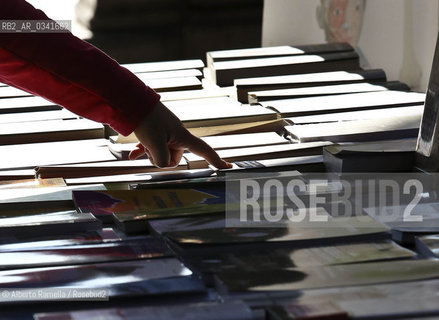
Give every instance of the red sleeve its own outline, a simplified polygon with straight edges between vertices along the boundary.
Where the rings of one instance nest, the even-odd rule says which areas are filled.
[[[136,76],[98,49],[68,33],[4,33],[0,32],[0,81],[43,97],[70,110],[79,115],[100,122],[108,124],[121,134],[126,135],[131,133],[159,100],[160,96],[142,82]],[[0,20],[48,20],[47,16],[41,11],[36,9],[23,0],[1,0]]]

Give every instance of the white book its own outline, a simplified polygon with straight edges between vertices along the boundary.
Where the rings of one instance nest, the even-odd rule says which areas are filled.
[[[169,101],[164,103],[184,124],[186,127],[211,126],[248,122],[268,120],[274,120],[278,118],[277,114],[272,110],[256,105],[248,105],[244,106],[232,98],[226,97],[220,97],[218,98],[197,99],[177,101]]]
[[[261,102],[261,106],[272,108],[278,112],[284,117],[288,117],[305,115],[331,113],[336,112],[372,109],[378,109],[388,107],[396,107],[406,105],[423,105],[425,100],[425,93],[393,91],[383,91],[381,92],[372,92],[345,94],[294,99],[285,99]]]
[[[137,63],[123,64],[121,65],[134,73],[149,72],[165,71],[170,70],[175,70],[188,69],[193,68],[200,69],[204,67],[204,62],[200,59],[190,59],[186,60],[165,61],[161,62],[155,62]]]
[[[35,111],[46,110],[58,110],[62,109],[62,107],[51,102],[43,98],[35,96],[31,96],[27,97],[22,97],[6,98],[0,99],[0,113],[7,113],[14,112],[17,110]]]
[[[272,145],[287,144],[292,143],[284,137],[274,132],[262,132],[260,133],[236,134],[227,135],[223,135],[204,137],[200,138],[210,145],[213,149],[217,150],[257,146]]]
[[[292,139],[302,142],[320,141],[343,142],[369,141],[376,140],[388,140],[402,138],[416,137],[418,132],[421,119],[420,115],[415,116],[403,117],[368,119],[370,120],[359,120],[335,122],[313,124],[286,126],[285,130],[291,135]]]
[[[271,159],[290,157],[299,156],[320,155],[322,154],[322,147],[333,144],[324,140],[320,142],[302,143],[264,146],[243,148],[218,150],[218,155],[223,159],[230,162],[254,160]],[[207,161],[202,157],[192,153],[185,153],[184,156],[188,164],[188,169],[204,168],[208,166]]]
[[[402,116],[422,116],[424,109],[424,105],[419,105],[404,107],[389,108],[366,110],[331,113],[312,115],[292,117],[286,117],[285,120],[293,124],[307,124],[329,122],[355,120],[380,119],[383,118],[395,117],[395,115]]]
[[[252,91],[248,93],[249,97],[249,103],[256,103],[267,100],[276,99],[300,98],[302,96],[311,96],[341,94],[381,91],[388,91],[389,89],[384,86],[367,83],[354,83],[350,84],[345,84],[321,86],[309,87],[303,87],[287,89],[268,90],[260,91]]]
[[[8,170],[24,168],[34,168],[38,166],[74,163],[104,161],[114,161],[116,159],[107,148],[108,141],[104,139],[88,139],[84,140],[79,140],[52,142],[11,145],[0,146],[0,153],[9,155],[6,157],[0,157],[0,174],[4,170]]]
[[[157,79],[168,79],[172,78],[193,77],[202,78],[202,73],[200,70],[196,69],[183,69],[181,70],[161,71],[157,72],[153,72],[137,73],[136,76],[141,80],[146,82],[147,81]]]
[[[29,96],[33,95],[25,91],[9,86],[3,86],[1,87],[0,88],[0,98],[8,98],[17,97]]]
[[[27,112],[12,113],[4,114],[0,114],[0,124],[6,123],[31,122],[39,121],[56,120],[62,120],[79,119],[80,117],[66,109],[62,109],[60,110],[47,111]]]

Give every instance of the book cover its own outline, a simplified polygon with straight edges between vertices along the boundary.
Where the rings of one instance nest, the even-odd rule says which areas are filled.
[[[425,236],[420,236],[415,238],[415,243],[417,252],[421,253],[423,256],[428,257],[435,257],[435,258],[439,257],[439,236],[437,235],[427,235]]]
[[[316,320],[320,319],[325,320],[337,320],[350,319],[349,314],[333,302],[319,302],[314,304],[296,303],[292,303],[290,304],[286,303],[279,306],[271,306],[267,308],[268,315],[270,320],[292,320],[296,319],[309,320]]]
[[[147,220],[168,217],[182,216],[203,214],[223,211],[225,206],[225,191],[223,186],[207,186],[199,189],[191,188],[170,189],[168,188],[162,189],[110,190],[99,192],[92,191],[74,192],[73,197],[74,201],[79,212],[89,212],[100,219],[107,219],[110,217],[114,217],[117,227],[122,229],[122,231],[131,233],[145,230]]]
[[[133,297],[178,294],[197,293],[205,292],[205,287],[201,280],[195,275],[178,260],[174,258],[165,258],[161,259],[141,259],[130,261],[113,262],[68,266],[32,268],[0,271],[0,288],[20,288],[24,289],[41,288],[64,288],[108,290],[108,298],[125,297]],[[0,296],[0,303],[10,304],[14,302],[32,302],[32,295],[24,295],[21,300],[18,296],[16,300]],[[44,301],[57,300],[61,298],[48,296]],[[71,295],[70,300],[78,300]],[[68,301],[69,297],[64,297],[63,301]],[[42,301],[38,296],[35,301]]]
[[[259,271],[248,270],[244,269],[239,271],[235,270],[229,272],[225,271],[216,275],[219,290],[223,292],[246,291],[272,291],[299,290],[338,287],[368,285],[421,280],[437,278],[439,271],[439,260],[396,260],[382,262],[349,264],[330,266],[299,268],[284,268],[274,269],[269,272],[267,270]]]
[[[91,139],[95,139],[104,138],[104,127],[102,124],[86,119],[75,119],[71,120],[48,120],[44,122],[44,126],[40,121],[34,121],[14,123],[0,123],[0,144],[5,145],[31,143],[57,141]]]
[[[321,155],[323,147],[333,144],[331,142],[323,141],[317,141],[319,142],[300,143],[277,145],[229,149],[219,150],[218,155],[223,159],[230,162],[257,160],[275,159],[280,158]],[[189,169],[204,168],[208,166],[207,160],[193,153],[185,153],[183,156],[187,161]]]
[[[207,68],[211,67],[214,62],[234,60],[266,57],[272,57],[296,55],[306,54],[329,53],[337,52],[354,51],[354,49],[349,43],[324,43],[320,44],[316,44],[293,46],[276,46],[262,47],[238,49],[220,50],[206,52]]]
[[[33,169],[38,166],[79,163],[93,162],[113,161],[117,159],[109,152],[107,145],[109,140],[103,139],[88,139],[84,140],[67,141],[53,142],[41,142],[25,144],[0,146],[0,153],[4,154],[8,154],[8,157],[0,157],[0,173],[6,170],[21,169]],[[30,153],[33,157],[28,157]],[[32,176],[35,176],[35,172],[33,172]],[[58,178],[59,176],[53,177]]]
[[[248,103],[255,104],[264,101],[283,99],[303,98],[307,97],[324,96],[338,94],[342,94],[366,92],[371,92],[393,90],[406,91],[410,91],[410,88],[402,82],[394,81],[387,82],[367,83],[368,82],[361,83],[343,84],[297,88],[284,89],[257,91],[250,91],[248,94]]]
[[[325,222],[310,221],[309,217],[302,222],[293,222],[286,219],[276,223],[272,223],[253,221],[244,222],[239,218],[223,217],[214,217],[209,223],[214,225],[201,227],[201,223],[195,230],[187,230],[183,229],[162,233],[168,241],[174,250],[182,254],[204,254],[210,251],[221,252],[227,252],[233,250],[248,250],[252,248],[303,247],[318,246],[324,241],[328,244],[339,244],[347,241],[351,242],[384,239],[390,238],[389,229],[368,216],[358,216],[343,218],[333,218],[328,216]],[[322,208],[318,208],[318,214],[325,215],[326,211]],[[240,227],[229,227],[235,224]]]
[[[330,141],[335,143],[346,142],[377,141],[384,140],[416,138],[419,130],[420,116],[415,115],[413,116],[406,116],[368,120],[358,120],[334,122],[300,125],[286,126],[285,129],[294,141],[304,142],[321,141]]]
[[[394,140],[378,142],[368,142],[328,146],[323,149],[323,157],[327,171],[339,174],[346,172],[408,172],[412,170],[415,158],[416,139],[402,139],[398,140]]]
[[[213,175],[216,169],[205,168],[207,169],[179,170],[161,171],[157,172],[141,173],[114,175],[91,177],[77,178],[65,179],[66,185],[74,185],[87,184],[102,183],[106,184],[111,183],[127,182],[131,185],[137,185],[149,183],[151,184],[155,184],[162,181],[169,182],[177,180],[184,180],[195,179],[198,177],[208,177]]]
[[[250,59],[227,61],[214,62],[212,65],[212,77],[216,84],[221,87],[233,85],[233,80],[243,78],[268,76],[283,75],[317,72],[335,71],[344,70],[358,70],[360,67],[358,54],[353,51],[348,52],[331,53],[316,55],[305,55]]]
[[[25,91],[9,86],[1,86],[0,89],[0,97],[3,98],[24,97],[22,96],[29,96],[33,95]]]
[[[63,211],[51,213],[13,217],[0,218],[0,225],[1,235],[6,237],[15,236],[19,237],[20,235],[29,236],[34,236],[40,234],[56,234],[80,232],[99,230],[102,226],[101,222],[92,215],[88,213],[78,213],[75,211]]]
[[[434,234],[439,232],[438,202],[425,202],[421,201],[412,206],[410,203],[392,206],[392,205],[376,207],[365,207],[364,211],[369,215],[378,221],[384,224],[391,229],[393,240],[406,244],[414,244],[415,236],[420,236],[426,234]]]
[[[30,250],[19,250],[4,252],[0,252],[0,269],[5,270],[70,265],[74,265],[122,261],[141,259],[161,258],[172,255],[169,250],[162,241],[151,237],[138,239],[84,244],[78,244],[59,247],[42,248]]]
[[[4,98],[0,99],[0,114],[23,112],[50,111],[51,110],[61,110],[62,107],[51,102],[43,98],[34,96],[29,96],[25,97]]]
[[[13,209],[11,213],[7,213],[10,211],[2,211],[0,215],[11,215],[24,206],[29,209],[29,202],[36,204],[40,206],[44,206],[46,202],[50,203],[56,201],[72,201],[72,190],[106,190],[106,187],[102,184],[89,184],[91,185],[67,186],[51,186],[40,188],[36,188],[32,187],[11,189],[8,188],[0,189],[0,207]],[[15,203],[15,208],[11,205]]]
[[[66,120],[79,119],[79,116],[71,112],[66,109],[60,110],[47,111],[41,112],[42,111],[34,112],[24,112],[4,114],[0,114],[0,123],[15,123],[32,122],[39,121],[62,120]],[[42,122],[41,125],[45,125]]]
[[[146,159],[141,160],[125,160],[115,161],[93,162],[59,165],[46,165],[38,166],[35,170],[35,175],[40,178],[63,177],[64,179],[111,175],[155,172],[170,171],[178,169],[186,169],[187,167],[186,161],[182,159],[176,168],[158,168],[152,164],[150,160]],[[109,153],[108,148],[106,151]]]
[[[341,121],[362,120],[393,117],[396,113],[399,116],[422,116],[424,105],[417,105],[415,106],[396,107],[366,110],[352,111],[339,112],[319,114],[302,116],[292,117],[286,117],[285,119],[289,124],[298,125]]]
[[[237,101],[229,97],[219,97],[217,98],[195,99],[170,101],[164,102],[165,106],[177,116],[183,123],[185,127],[189,128],[203,126],[213,126],[252,122],[253,121],[265,121],[278,119],[276,112],[257,105],[248,105],[244,107]]]
[[[200,320],[204,319],[215,320],[250,320],[254,319],[252,311],[248,305],[241,301],[227,301],[223,302],[208,302],[190,303],[179,305],[155,306],[133,307],[92,310],[55,313],[34,314],[34,320],[67,320],[104,318],[114,320],[140,319],[145,320],[181,320],[183,315],[185,320]]]
[[[185,60],[166,61],[160,62],[152,62],[130,63],[126,63],[121,65],[134,73],[154,72],[175,70],[190,69],[192,68],[197,69],[201,69],[205,66],[201,59],[189,59]]]
[[[367,82],[372,83],[387,81],[385,71],[381,69],[371,69],[369,70],[337,71],[326,72],[308,73],[297,75],[272,76],[235,79],[233,84],[236,88],[238,101],[244,103],[248,103],[248,95],[250,91],[272,90],[294,88],[302,88],[315,86],[330,85]]]
[[[99,230],[71,234],[51,235],[40,235],[21,238],[15,236],[0,238],[0,253],[8,252],[42,250],[47,249],[63,247],[74,245],[78,245],[109,242],[121,240],[120,236],[117,235],[112,228],[103,228]]]
[[[414,258],[418,254],[401,246],[390,240],[376,241],[360,243],[343,243],[335,245],[328,245],[322,244],[318,246],[307,248],[280,248],[273,250],[253,250],[239,253],[229,252],[220,254],[208,253],[202,256],[193,256],[185,261],[193,269],[203,273],[217,273],[227,270],[233,270],[239,268],[250,268],[256,270],[265,270],[269,271],[278,268],[302,268],[355,263]],[[151,221],[151,226],[160,224],[160,221]]]
[[[388,91],[382,91],[380,92],[369,92],[345,94],[295,99],[285,99],[261,102],[261,105],[275,109],[283,117],[290,117],[310,115],[321,114],[327,114],[345,111],[354,111],[400,107],[405,106],[409,106],[424,105],[425,94],[416,92]]]

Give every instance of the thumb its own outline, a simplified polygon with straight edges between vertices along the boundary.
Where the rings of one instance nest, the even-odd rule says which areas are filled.
[[[170,154],[167,143],[164,139],[163,141],[159,140],[154,140],[150,142],[150,143],[147,147],[150,153],[154,165],[160,168],[170,167]]]

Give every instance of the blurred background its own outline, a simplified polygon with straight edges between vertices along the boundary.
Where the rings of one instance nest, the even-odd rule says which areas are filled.
[[[200,58],[204,60],[206,51],[263,46],[313,44],[327,41],[317,18],[317,8],[325,2],[343,3],[359,1],[356,0],[122,0],[28,0],[35,6],[42,9],[53,19],[72,19],[74,34],[94,44],[121,63]],[[427,87],[438,30],[439,20],[439,0],[365,0],[366,4],[362,13],[362,28],[356,46],[363,56],[366,66],[384,68],[390,80],[400,80],[408,84],[415,90],[425,91]]]

